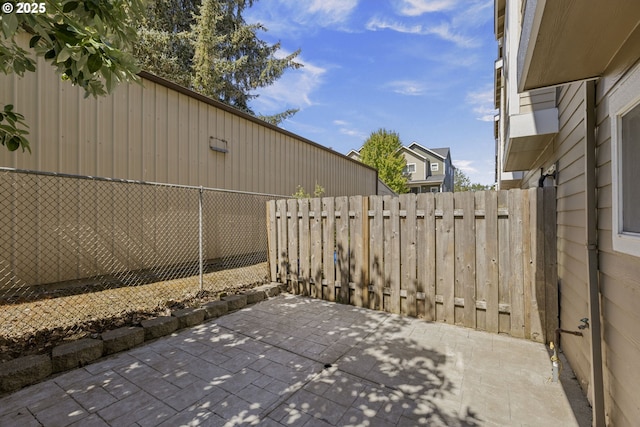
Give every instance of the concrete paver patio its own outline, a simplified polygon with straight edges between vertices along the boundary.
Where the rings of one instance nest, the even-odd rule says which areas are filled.
[[[588,403],[580,394],[573,394],[570,402],[561,383],[550,383],[551,369],[548,355],[543,345],[493,334],[291,295],[281,295],[198,326],[183,330],[127,352],[110,357],[0,398],[0,426],[118,426],[122,425],[155,426],[201,425],[212,426],[256,425],[273,426],[393,426],[431,425],[453,426],[494,425],[590,425]]]

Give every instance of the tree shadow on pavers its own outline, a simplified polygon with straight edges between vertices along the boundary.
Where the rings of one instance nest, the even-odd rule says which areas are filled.
[[[240,323],[233,326],[233,316],[226,317],[225,323],[239,333],[246,334],[272,346],[272,352],[282,352],[281,357],[299,356],[322,364],[322,371],[311,377],[306,384],[289,388],[266,414],[267,420],[287,425],[301,425],[314,418],[335,425],[409,425],[420,424],[458,426],[480,425],[481,421],[473,409],[462,404],[460,387],[456,385],[463,377],[450,378],[443,368],[447,361],[447,355],[411,338],[411,329],[415,324],[428,325],[427,323],[360,308],[299,297],[288,297],[278,305],[263,304],[253,307],[255,319],[244,317]],[[266,314],[263,318],[256,310]],[[260,417],[264,422],[264,412]]]

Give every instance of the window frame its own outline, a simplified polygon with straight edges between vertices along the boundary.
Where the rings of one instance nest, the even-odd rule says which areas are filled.
[[[406,170],[407,170],[407,174],[412,174],[416,173],[416,163],[407,163]],[[410,171],[409,168],[411,166],[413,166],[413,171]]]
[[[435,162],[431,162],[430,167],[431,172],[435,172],[439,171],[439,163]]]
[[[624,231],[623,210],[623,197],[622,188],[624,184],[622,180],[622,163],[621,159],[623,142],[622,137],[622,117],[640,105],[640,67],[636,67],[620,82],[610,96],[609,103],[609,110],[611,129],[611,156],[612,170],[611,174],[612,192],[612,250],[634,256],[640,257],[640,233]]]

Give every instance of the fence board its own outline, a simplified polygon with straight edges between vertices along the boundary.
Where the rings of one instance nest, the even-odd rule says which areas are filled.
[[[555,266],[555,193],[544,189],[470,193],[407,194],[399,197],[358,196],[269,203],[269,241],[279,249],[269,248],[270,263],[277,267],[276,279],[290,281],[292,291],[326,299],[449,323],[541,341],[557,323],[557,304]],[[313,286],[307,287],[307,278],[312,280]]]
[[[300,278],[301,282],[299,286],[299,290],[301,294],[306,296],[310,295],[310,234],[309,211],[309,199],[304,198],[298,200],[298,211],[300,214],[299,226],[298,227],[300,239],[299,252]]]
[[[531,320],[532,310],[531,311],[533,298],[532,293],[532,279],[533,275],[532,266],[532,261],[531,232],[530,228],[531,224],[530,201],[529,194],[531,193],[527,190],[521,192],[522,200],[522,251],[523,285],[523,307],[524,329],[524,337],[531,340],[532,318]]]
[[[286,200],[277,200],[277,212],[279,213],[278,224],[279,233],[278,234],[278,275],[280,283],[287,284],[288,260],[286,251],[287,245],[287,202]]]
[[[454,203],[453,193],[438,193],[436,196],[436,208],[440,208],[443,212],[438,231],[438,238],[436,244],[436,269],[438,277],[438,284],[436,292],[443,296],[443,303],[442,320],[446,323],[454,324],[455,320],[455,270],[454,263],[450,261],[455,259]]]
[[[299,243],[298,226],[298,204],[296,199],[287,200],[288,232],[288,248],[289,270],[289,281],[290,279],[292,293],[296,294],[300,293],[299,286],[299,256],[298,247]]]
[[[335,208],[339,215],[336,219],[336,246],[337,256],[336,281],[340,286],[338,294],[339,295],[338,302],[349,303],[349,222],[348,201],[348,197],[337,197],[335,200]]]
[[[362,196],[351,196],[349,199],[349,211],[354,213],[353,217],[350,216],[350,230],[351,240],[353,247],[353,280],[355,287],[353,294],[353,298],[350,299],[355,306],[363,307],[363,293],[362,291],[364,275],[364,264],[369,262],[364,260],[363,241],[363,222],[362,213],[363,200]]]
[[[417,196],[417,209],[424,213],[422,220],[418,221],[416,238],[417,242],[417,271],[418,291],[424,292],[424,318],[428,321],[435,321],[436,296],[435,287],[435,212],[435,201],[433,193],[422,193]]]
[[[267,203],[267,226],[269,270],[270,274],[270,281],[275,282],[277,281],[277,248],[276,241],[277,243],[276,206],[276,201],[272,200]]]
[[[510,335],[517,337],[524,337],[524,289],[523,264],[522,260],[523,254],[523,233],[522,228],[523,208],[522,204],[523,200],[522,196],[523,192],[519,190],[509,190],[509,200],[508,204],[509,214],[510,244],[510,256],[512,269],[511,274],[511,322]]]
[[[543,207],[542,188],[529,189],[530,195],[529,201],[530,211],[531,246],[532,260],[531,266],[533,271],[531,281],[532,290],[531,313],[531,339],[538,342],[545,342],[545,331],[543,326],[545,319],[544,278],[544,246],[542,242],[542,237],[544,233],[543,221],[544,217]]]
[[[406,293],[406,297],[404,307],[401,303],[401,313],[415,317],[417,308],[416,291],[416,196],[413,194],[402,194],[399,199],[401,210],[405,210],[406,214],[405,218],[401,220],[401,270],[402,278],[401,287]]]
[[[390,292],[390,302],[389,311],[396,314],[400,314],[400,283],[401,279],[400,258],[400,232],[399,199],[394,197],[389,199],[390,221],[389,219],[390,237],[389,245],[390,247],[390,255],[389,259],[390,265],[390,278],[389,282]]]
[[[369,296],[370,274],[370,251],[369,238],[370,228],[368,211],[369,211],[369,197],[363,197],[362,200],[361,210],[362,230],[362,258],[363,262],[362,267],[363,271],[361,280],[362,300],[362,307],[369,307]]]
[[[460,259],[462,263],[460,270],[462,274],[463,296],[465,300],[464,313],[464,326],[472,328],[476,328],[476,258],[475,254],[476,242],[475,215],[475,198],[473,192],[464,192],[456,194],[459,199],[463,212],[462,252]]]
[[[485,322],[487,331],[496,333],[499,332],[499,276],[498,267],[499,263],[498,242],[498,194],[495,192],[484,192],[485,227],[484,242],[484,256],[486,261],[483,264],[486,269],[486,276],[485,280],[486,288],[486,301],[487,305]]]
[[[326,197],[322,199],[322,210],[327,213],[324,220],[323,233],[323,271],[324,279],[326,282],[326,297],[322,297],[329,301],[335,301],[335,242],[335,220],[334,199],[332,198]]]
[[[371,246],[371,263],[370,272],[373,289],[369,296],[369,307],[374,309],[381,310],[383,306],[384,270],[384,262],[383,258],[384,254],[383,223],[383,201],[382,197],[372,197],[370,202],[373,213],[373,217],[371,221],[370,248]]]
[[[311,276],[313,280],[313,284],[310,289],[310,294],[312,297],[319,298],[322,296],[322,275],[323,271],[322,266],[322,229],[321,206],[321,199],[315,198],[310,200],[310,217],[313,212],[313,218],[310,218],[311,265]]]
[[[498,283],[498,298],[499,304],[510,305],[510,293],[511,269],[509,227],[509,220],[508,216],[502,216],[498,215],[498,245],[499,249],[498,262],[498,274],[499,278]],[[498,323],[499,332],[508,334],[511,330],[510,321],[510,316],[499,311],[499,325]],[[502,210],[508,212],[508,196],[509,194],[507,190],[500,190],[497,195],[498,203],[498,211]]]

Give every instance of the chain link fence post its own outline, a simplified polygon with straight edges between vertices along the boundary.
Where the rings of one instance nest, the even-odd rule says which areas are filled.
[[[203,244],[203,188],[204,187],[200,186],[198,194],[199,202],[199,258],[199,290],[201,294],[204,287],[203,275],[204,277],[204,273]]]

